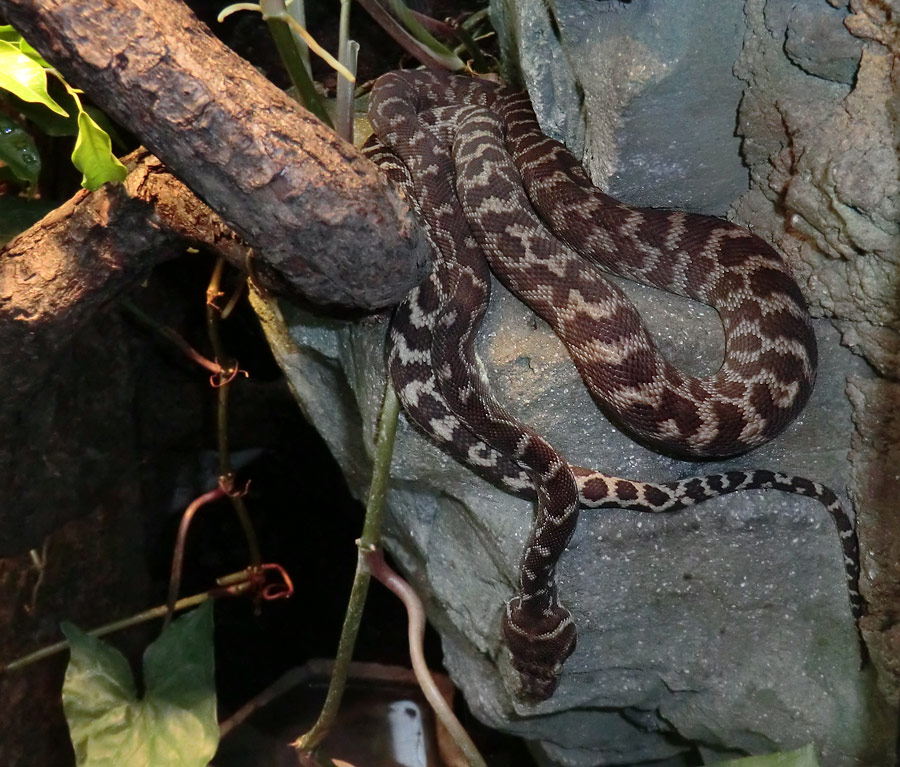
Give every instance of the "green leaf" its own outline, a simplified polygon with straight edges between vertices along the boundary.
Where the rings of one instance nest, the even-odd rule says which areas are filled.
[[[110,138],[85,111],[81,111],[78,117],[78,125],[79,131],[72,157],[72,162],[83,174],[82,186],[92,191],[97,189],[108,181],[118,182],[124,180],[128,172],[125,166],[112,154]]]
[[[46,72],[40,64],[21,50],[19,46],[6,40],[0,40],[0,87],[9,91],[25,101],[42,104],[61,115],[66,115],[65,111],[51,98],[47,90]]]
[[[820,767],[812,744],[808,744],[800,749],[788,752],[783,752],[762,756],[755,756],[715,763],[714,767]]]
[[[119,132],[116,126],[104,112],[98,108],[89,104],[83,107],[94,121],[110,138],[112,145],[120,148],[124,151],[128,151],[128,144]]]
[[[26,102],[8,92],[0,92],[0,98],[7,103],[14,112],[22,115],[32,123],[44,134],[51,137],[70,136],[76,136],[78,131],[77,121],[78,107],[73,98],[63,89],[56,93],[52,82],[48,90],[52,93],[55,101],[72,116],[63,116],[49,110],[40,104]]]
[[[0,25],[0,39],[11,43],[20,49],[26,55],[34,60],[44,68],[50,68],[49,64],[11,25]]]
[[[18,48],[27,56],[39,64],[42,68],[47,69],[52,68],[50,64],[42,57],[40,53],[25,40],[21,39]]]
[[[71,656],[63,688],[63,705],[79,767],[205,767],[215,754],[219,736],[214,685],[212,603],[208,602],[177,620],[145,651],[143,665],[146,694],[138,699],[132,673],[121,653],[70,624],[63,624],[62,629],[71,645]]]
[[[0,161],[6,164],[18,179],[34,184],[37,180],[41,169],[41,161],[39,152],[35,143],[31,136],[15,122],[0,113]]]

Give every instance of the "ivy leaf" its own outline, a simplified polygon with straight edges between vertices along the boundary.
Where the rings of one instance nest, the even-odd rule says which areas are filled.
[[[70,643],[71,655],[63,687],[63,704],[78,767],[205,767],[215,754],[219,739],[214,681],[212,605],[209,601],[196,610],[176,620],[144,653],[143,668],[146,693],[139,699],[132,673],[124,656],[112,647],[69,624],[63,624],[62,629]]]
[[[128,173],[126,167],[112,154],[110,138],[85,111],[81,111],[78,116],[78,127],[79,131],[72,157],[72,162],[83,174],[82,186],[92,191],[97,189],[108,181],[118,182],[124,180]]]
[[[761,756],[748,757],[716,763],[715,767],[820,767],[812,744],[808,744],[800,749],[788,752],[782,752]]]
[[[42,104],[56,113],[66,116],[66,112],[52,99],[47,90],[47,79],[45,70],[39,63],[29,56],[16,44],[4,39],[0,39],[0,88],[7,90],[25,101]]]
[[[37,180],[41,169],[41,161],[39,152],[35,143],[31,136],[15,122],[4,115],[0,113],[0,162],[4,162],[18,179],[34,184]]]

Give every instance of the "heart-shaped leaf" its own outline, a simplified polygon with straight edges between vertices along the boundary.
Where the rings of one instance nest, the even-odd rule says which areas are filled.
[[[124,656],[112,647],[69,624],[61,626],[72,648],[63,688],[63,705],[79,767],[205,767],[215,754],[219,739],[214,682],[212,604],[208,602],[196,610],[178,619],[145,651],[143,663],[145,694],[139,699],[132,673]]]

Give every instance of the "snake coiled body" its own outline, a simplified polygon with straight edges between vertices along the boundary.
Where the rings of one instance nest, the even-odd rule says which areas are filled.
[[[784,262],[772,248],[746,230],[719,219],[680,212],[631,208],[598,191],[564,146],[542,134],[526,95],[488,81],[427,72],[385,74],[373,88],[369,114],[376,135],[366,147],[369,154],[405,193],[424,228],[434,253],[433,273],[397,308],[389,333],[388,368],[397,395],[410,419],[452,454],[491,481],[520,496],[537,499],[537,514],[522,562],[518,592],[506,605],[504,635],[527,698],[544,699],[553,694],[562,664],[575,647],[576,631],[569,611],[558,601],[555,566],[573,533],[579,507],[622,507],[648,512],[671,512],[738,490],[768,488],[814,497],[825,505],[840,531],[853,615],[860,615],[858,546],[853,527],[832,490],[809,480],[769,471],[735,471],[658,484],[627,480],[568,464],[547,441],[510,415],[493,399],[475,358],[474,340],[490,299],[490,271],[552,327],[566,346],[594,398],[610,418],[642,442],[685,457],[721,457],[745,452],[773,438],[800,412],[811,392],[816,370],[816,344],[803,299]],[[725,330],[725,360],[716,374],[701,379],[685,375],[662,357],[629,299],[595,267],[708,303],[717,309]]]

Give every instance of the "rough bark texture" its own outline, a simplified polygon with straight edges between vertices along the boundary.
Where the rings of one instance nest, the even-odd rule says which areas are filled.
[[[94,193],[80,192],[0,251],[0,366],[3,370],[4,396],[0,414],[21,409],[20,395],[33,390],[43,376],[54,364],[57,352],[66,345],[88,318],[120,291],[145,275],[155,264],[179,254],[179,236],[159,226],[150,201],[133,195],[134,173],[122,185],[104,188]],[[16,433],[2,417],[7,436]],[[0,451],[12,449],[7,438]]]
[[[396,303],[423,276],[426,258],[407,210],[368,161],[255,71],[251,65],[224,46],[177,0],[0,0],[0,12],[50,61],[109,114],[139,137],[163,163],[247,240],[261,258],[282,274],[294,294],[312,303],[370,310]]]
[[[0,446],[0,493],[17,477],[7,470],[15,444],[14,436],[31,399],[38,396],[49,372],[56,366],[58,356],[89,319],[131,285],[144,278],[155,265],[185,253],[185,244],[201,245],[228,258],[233,264],[244,266],[249,250],[218,216],[162,167],[156,158],[140,150],[125,160],[131,172],[123,184],[78,194],[0,250],[0,366],[5,394],[0,405],[0,431],[8,437]]]

